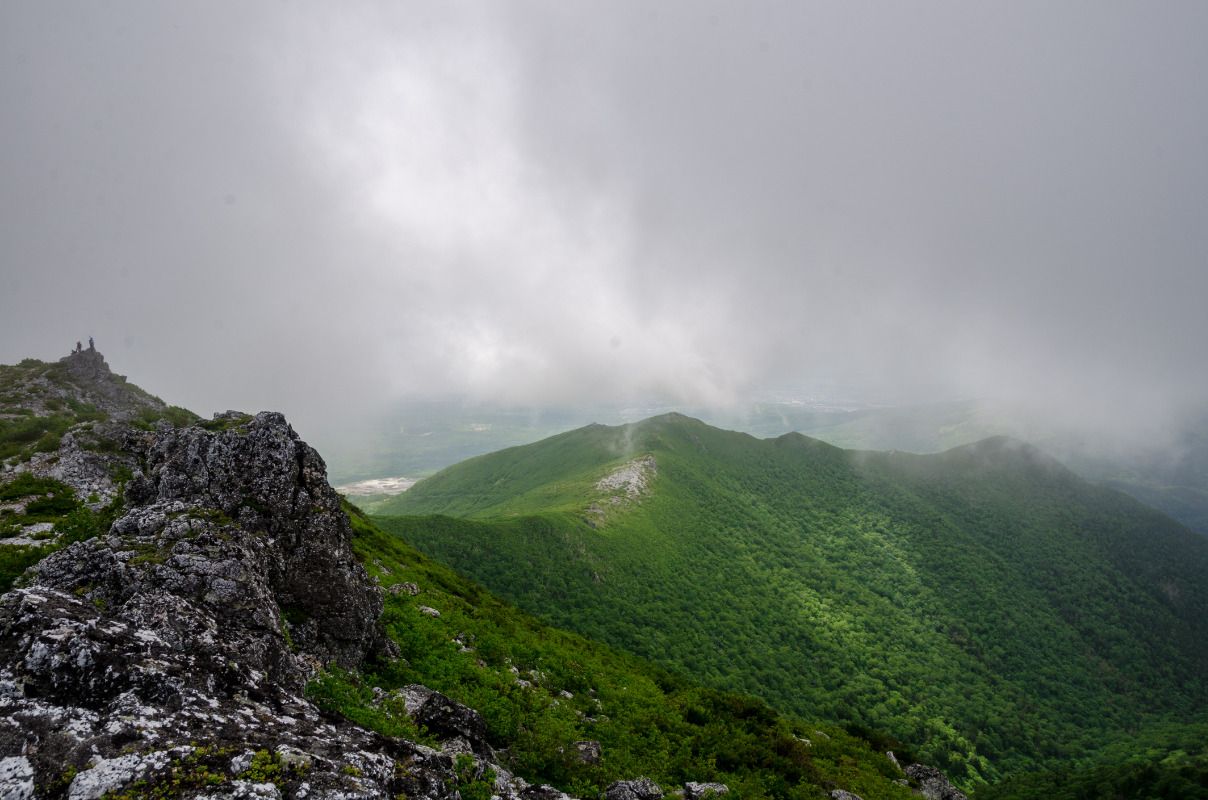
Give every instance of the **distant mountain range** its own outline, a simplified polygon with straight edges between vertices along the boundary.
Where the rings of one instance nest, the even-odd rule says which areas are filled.
[[[1029,444],[999,436],[934,455],[843,450],[796,433],[763,440],[673,413],[620,427],[596,425],[465,461],[416,484],[409,492],[377,506],[379,523],[536,615],[722,686],[756,693],[784,710],[890,732],[967,783],[1087,757],[1140,731],[1203,722],[1208,714],[1208,540],[1120,492],[1088,482]]]
[[[1151,437],[1122,432],[1077,432],[1042,416],[1007,404],[969,400],[902,406],[837,406],[822,401],[775,401],[757,402],[729,410],[707,408],[678,409],[715,426],[749,433],[763,439],[796,431],[847,449],[934,453],[1002,434],[1033,443],[1088,480],[1114,487],[1171,516],[1197,532],[1208,535],[1208,415],[1188,418]],[[535,441],[594,421],[615,424],[631,422],[672,409],[508,409],[479,404],[416,402],[401,404],[386,418],[360,421],[360,432],[346,431],[325,450],[335,475],[347,482],[391,476],[422,477],[467,458]],[[369,508],[394,490],[363,499]],[[1138,430],[1155,425],[1153,419],[1132,420]]]

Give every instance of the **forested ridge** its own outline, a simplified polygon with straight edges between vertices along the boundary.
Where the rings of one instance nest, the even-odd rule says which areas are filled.
[[[511,767],[530,780],[548,782],[580,797],[597,797],[611,781],[645,775],[669,789],[688,781],[722,781],[742,800],[827,798],[836,787],[872,800],[915,797],[900,770],[883,752],[894,747],[907,764],[915,755],[898,742],[872,732],[846,730],[812,715],[787,717],[755,697],[714,689],[573,633],[551,629],[373,525],[366,517],[349,507],[356,552],[369,571],[388,590],[382,623],[400,649],[400,659],[367,668],[362,674],[333,671],[311,685],[307,693],[320,707],[387,734],[423,739],[425,734],[403,714],[380,705],[370,687],[390,689],[420,682],[482,712],[491,744],[506,749]],[[590,742],[599,748],[598,759],[583,758],[575,744]]]
[[[625,427],[593,426],[465,462],[422,482],[396,501],[391,511],[412,516],[379,519],[380,524],[551,622],[620,646],[718,686],[756,693],[780,708],[889,732],[970,785],[1010,773],[1091,759],[1107,744],[1153,726],[1203,720],[1208,669],[1208,541],[1122,494],[1089,484],[1029,446],[1000,437],[933,456],[845,451],[795,434],[768,440],[722,431],[677,414]],[[601,488],[600,480],[646,456],[654,457],[647,485],[631,497],[627,488]]]

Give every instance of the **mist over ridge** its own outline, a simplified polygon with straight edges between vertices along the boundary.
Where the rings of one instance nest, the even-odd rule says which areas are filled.
[[[1205,252],[1208,115],[1197,82],[1208,69],[1208,10],[1197,4],[1015,4],[993,7],[849,4],[599,4],[595,5],[370,3],[248,8],[7,4],[0,12],[0,95],[6,143],[0,149],[1,362],[56,357],[82,335],[93,334],[116,368],[159,386],[166,400],[206,413],[230,407],[283,409],[317,445],[340,443],[353,422],[413,400],[455,398],[501,408],[670,407],[732,414],[777,393],[891,406],[976,397],[1021,410],[1028,421],[1125,446],[1173,442],[1208,396]]]

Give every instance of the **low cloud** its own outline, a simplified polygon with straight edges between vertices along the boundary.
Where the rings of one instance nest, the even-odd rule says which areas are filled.
[[[903,402],[979,395],[1023,405],[1056,419],[1147,436],[1208,399],[1202,343],[1208,341],[1206,205],[1208,118],[1196,82],[1208,69],[1203,5],[1168,5],[1160,15],[1138,4],[968,6],[859,4],[442,4],[414,2],[243,8],[8,4],[0,12],[0,91],[5,136],[0,151],[0,260],[3,270],[1,361],[56,356],[90,333],[116,368],[167,399],[206,412],[228,407],[285,409],[302,429],[336,436],[334,420],[366,416],[402,397],[466,396],[477,401],[539,405],[657,403],[726,406],[788,386]]]

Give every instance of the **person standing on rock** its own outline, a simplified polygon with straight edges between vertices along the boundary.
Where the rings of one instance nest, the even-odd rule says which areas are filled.
[[[95,351],[94,339],[90,335],[89,340],[89,350],[91,351]]]

